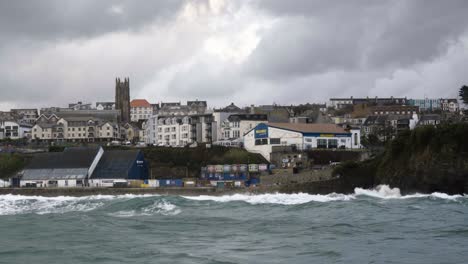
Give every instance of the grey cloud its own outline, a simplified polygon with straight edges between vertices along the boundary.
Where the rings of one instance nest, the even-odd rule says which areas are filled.
[[[51,41],[57,39],[72,39],[87,38],[115,31],[136,29],[158,18],[163,19],[173,16],[183,4],[183,0],[162,0],[154,1],[132,0],[118,0],[104,1],[82,0],[78,1],[70,0],[55,0],[33,1],[20,0],[18,1],[0,1],[0,36],[3,42],[7,41],[23,39]],[[118,14],[110,12],[112,7],[122,7],[122,13]]]
[[[264,37],[252,56],[250,66],[261,76],[267,78],[278,76],[282,78],[302,76],[334,70],[367,70],[375,68],[396,67],[403,67],[431,60],[445,53],[450,44],[457,41],[468,28],[468,2],[463,0],[443,1],[354,1],[317,1],[301,0],[293,2],[277,0],[269,1],[256,1],[259,8],[279,17],[278,26],[271,29]]]
[[[457,41],[460,36],[465,33],[468,28],[468,2],[463,0],[439,1],[401,1],[393,7],[391,17],[386,20],[371,50],[368,55],[370,66],[377,66],[390,64],[395,65],[401,65],[405,66],[430,60],[446,52],[448,46]]]
[[[450,88],[468,82],[465,72],[468,42],[468,1],[459,0],[441,1],[436,0],[392,1],[359,0],[355,1],[286,0],[269,0],[235,1],[217,23],[230,25],[226,27],[212,24],[205,17],[195,17],[195,23],[185,22],[180,25],[175,17],[187,2],[208,4],[206,0],[168,0],[148,1],[138,0],[84,1],[56,0],[32,1],[0,1],[0,105],[22,104],[28,106],[62,105],[75,100],[92,101],[113,99],[113,78],[127,76],[131,78],[132,95],[145,96],[151,101],[160,101],[169,98],[183,101],[194,98],[207,99],[210,104],[223,105],[232,101],[242,104],[275,102],[286,104],[310,101],[323,102],[329,96],[374,96],[378,95],[411,96],[444,96]],[[216,32],[222,28],[229,28],[229,34],[240,34],[245,25],[263,25],[264,19],[273,22],[270,27],[261,28],[257,33],[259,44],[240,65],[227,60],[204,58],[215,53],[206,52],[206,38],[224,37],[228,32]],[[122,14],[109,12],[113,6],[122,7]],[[252,18],[251,13],[260,15]],[[214,45],[222,51],[223,47]]]
[[[351,25],[345,28],[336,23],[327,23],[314,19],[309,19],[301,17],[287,18],[280,21],[278,25],[269,31],[262,39],[249,59],[246,69],[248,71],[266,78],[288,78],[334,70],[350,69],[358,66],[360,62],[360,43],[358,36],[363,34],[362,28],[356,25]]]

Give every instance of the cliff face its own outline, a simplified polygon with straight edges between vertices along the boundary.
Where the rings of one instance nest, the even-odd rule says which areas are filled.
[[[433,127],[421,127],[409,132],[401,134],[387,145],[383,154],[372,160],[362,163],[346,164],[335,171],[336,174],[340,174],[345,178],[351,181],[366,178],[368,183],[375,185],[382,184],[388,184],[394,187],[398,187],[404,192],[433,192],[437,191],[448,193],[468,193],[468,124],[461,123],[441,126],[437,128]]]

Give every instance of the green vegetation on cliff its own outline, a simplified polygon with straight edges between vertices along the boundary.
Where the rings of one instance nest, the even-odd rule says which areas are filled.
[[[6,153],[2,153],[4,154],[0,154],[0,178],[8,178],[12,176],[19,171],[23,169],[27,161],[27,156],[23,155]]]
[[[387,184],[398,187],[407,192],[417,191],[424,192],[431,192],[438,191],[450,193],[462,193],[468,191],[468,139],[468,124],[462,123],[444,125],[437,127],[429,126],[419,127],[412,131],[408,131],[400,134],[386,145],[384,153],[371,160],[360,163],[353,162],[344,164],[336,169],[334,173],[349,179],[367,179],[367,184]]]

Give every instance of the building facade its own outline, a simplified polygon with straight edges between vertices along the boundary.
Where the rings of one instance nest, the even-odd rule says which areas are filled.
[[[377,106],[390,105],[404,105],[408,104],[408,100],[405,98],[393,98],[395,97],[383,98],[376,97],[356,98],[351,97],[349,98],[330,98],[329,100],[328,107],[331,107],[337,109],[341,109],[350,106],[360,104],[379,105]]]
[[[36,119],[38,118],[38,110],[36,109],[11,109],[12,116],[13,114],[19,122],[23,123],[34,124]]]
[[[115,110],[115,102],[96,102],[96,109],[99,110]]]
[[[4,120],[0,120],[0,139],[9,139],[16,140],[26,138],[30,138],[31,134],[32,125],[28,123],[23,123],[15,121]]]
[[[42,114],[38,119],[36,123],[32,128],[32,140],[39,142],[106,142],[125,139],[125,135],[121,134],[119,125],[115,122],[110,122],[96,118],[76,117],[72,117],[60,118],[55,115],[47,116]]]
[[[446,112],[455,113],[459,112],[460,107],[457,99],[441,99],[441,106],[442,110]]]
[[[135,99],[130,102],[131,109],[130,107],[131,121],[133,122],[137,122],[140,120],[146,120],[150,118],[153,114],[153,107],[147,100],[143,99]]]
[[[361,148],[360,139],[360,130],[358,129],[347,131],[340,127],[333,124],[302,124],[280,123],[268,123],[270,124],[261,123],[247,133],[244,137],[244,146],[247,151],[260,154],[270,161],[270,156],[275,146],[291,146],[297,149],[303,150],[314,149],[356,149]]]
[[[221,123],[220,128],[220,137],[216,144],[220,145],[229,146],[242,146],[243,140],[244,135],[249,131],[261,123],[268,123],[268,116],[264,114],[233,114]]]

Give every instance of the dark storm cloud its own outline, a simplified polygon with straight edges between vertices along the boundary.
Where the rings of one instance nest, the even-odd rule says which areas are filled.
[[[447,1],[323,1],[304,0],[294,1],[294,6],[288,1],[274,0],[256,1],[256,6],[280,18],[278,25],[265,35],[251,57],[250,68],[259,75],[269,78],[273,76],[290,77],[334,70],[344,70],[371,69],[377,67],[402,67],[430,60],[446,52],[449,45],[456,41],[468,28],[468,1],[459,0]]]
[[[183,0],[162,0],[154,1],[132,0],[115,0],[105,1],[83,0],[76,1],[72,0],[55,0],[33,1],[17,0],[19,1],[0,1],[0,37],[2,41],[17,40],[18,38],[51,41],[55,39],[86,38],[115,31],[136,29],[156,19],[166,19],[172,16],[182,5]]]
[[[113,99],[113,78],[131,76],[132,96],[146,97],[151,101],[161,101],[166,97],[183,101],[192,97],[209,100],[210,104],[222,105],[237,99],[241,104],[262,103],[286,103],[310,101],[324,102],[330,96],[370,96],[383,95],[406,96],[446,96],[448,89],[468,82],[465,70],[468,66],[468,0],[396,0],[392,1],[358,0],[325,1],[319,0],[253,0],[249,1],[213,0],[112,0],[106,1],[84,0],[20,1],[0,1],[0,107],[14,104],[25,107],[31,105],[60,105],[77,100],[90,101]]]

